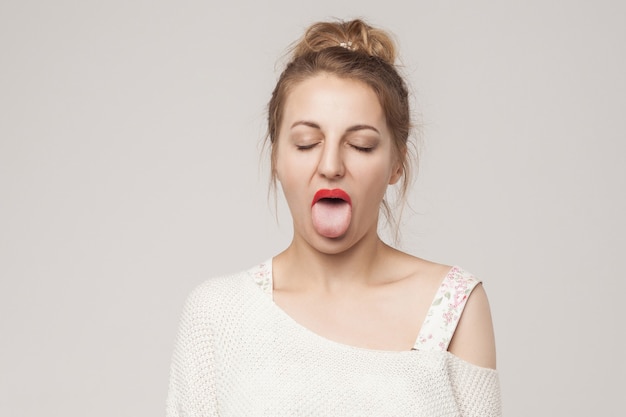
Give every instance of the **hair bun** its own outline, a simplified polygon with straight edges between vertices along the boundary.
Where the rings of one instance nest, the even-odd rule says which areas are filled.
[[[318,52],[329,47],[343,47],[352,51],[363,53],[379,58],[391,65],[395,64],[396,54],[396,48],[391,36],[384,31],[373,27],[359,19],[349,21],[327,22],[321,22],[311,25],[293,49],[292,60],[302,55],[313,52]]]

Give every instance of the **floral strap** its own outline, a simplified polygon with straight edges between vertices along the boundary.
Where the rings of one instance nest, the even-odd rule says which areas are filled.
[[[272,267],[272,259],[270,259],[248,270],[248,272],[252,277],[257,285],[261,288],[263,292],[271,298],[273,290]]]
[[[433,350],[446,351],[458,324],[460,318],[469,296],[472,291],[480,282],[479,280],[469,273],[455,266],[447,274],[437,292],[431,305],[414,346],[414,350]]]

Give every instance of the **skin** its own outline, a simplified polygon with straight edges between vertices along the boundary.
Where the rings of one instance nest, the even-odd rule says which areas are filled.
[[[369,349],[395,351],[411,350],[436,291],[450,267],[421,259],[396,250],[382,242],[377,231],[380,204],[388,186],[397,182],[402,176],[401,163],[394,149],[383,111],[374,92],[363,83],[326,74],[318,74],[297,84],[288,95],[277,141],[275,172],[283,190],[293,218],[294,234],[290,247],[273,259],[274,301],[297,322],[323,337],[340,343]],[[450,352],[475,365],[495,368],[495,345],[488,301],[482,286],[478,286],[470,297],[449,348]],[[346,234],[336,238],[329,238],[319,235],[313,226],[311,215],[311,202],[315,192],[322,188],[342,188],[352,198],[352,218]]]

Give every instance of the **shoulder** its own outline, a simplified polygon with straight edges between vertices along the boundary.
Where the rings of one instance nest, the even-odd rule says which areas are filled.
[[[233,297],[242,292],[242,288],[253,282],[248,271],[241,271],[236,273],[215,276],[207,279],[192,289],[186,299],[184,309],[185,313],[201,310],[213,310],[222,308],[224,304],[229,302]]]
[[[496,365],[495,340],[492,319],[487,295],[483,287],[478,280],[470,274],[464,272],[465,278],[472,289],[467,301],[448,349],[451,353],[468,362],[482,367],[495,369]]]
[[[216,292],[222,292],[226,291],[238,282],[241,281],[241,277],[246,273],[240,272],[238,273],[215,276],[207,279],[195,287],[189,294],[189,300],[196,301],[204,299],[208,297],[213,297]]]
[[[433,294],[428,302],[428,297],[422,301],[431,303],[429,311],[419,336],[429,332],[440,334],[440,339],[434,338],[423,343],[434,343],[439,347],[443,343],[442,348],[468,363],[482,367],[495,369],[495,341],[489,303],[480,279],[469,272],[457,266],[450,266],[418,259],[415,264],[419,266],[420,273],[416,274],[422,284],[420,289],[427,294]]]
[[[451,268],[451,266],[431,261],[391,248],[390,254],[387,258],[387,261],[384,266],[385,270],[393,271],[392,276],[396,279],[400,278],[409,280],[419,284],[422,288],[421,289],[426,291],[430,290],[435,291],[439,288],[443,278],[447,275]]]

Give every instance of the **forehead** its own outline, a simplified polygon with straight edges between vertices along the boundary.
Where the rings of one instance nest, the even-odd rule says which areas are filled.
[[[321,124],[336,125],[360,123],[367,123],[376,125],[383,128],[385,124],[385,117],[378,98],[372,88],[360,81],[341,78],[328,74],[319,74],[295,84],[287,95],[284,110],[282,123],[283,127],[291,125],[294,121],[303,120],[310,120]]]

